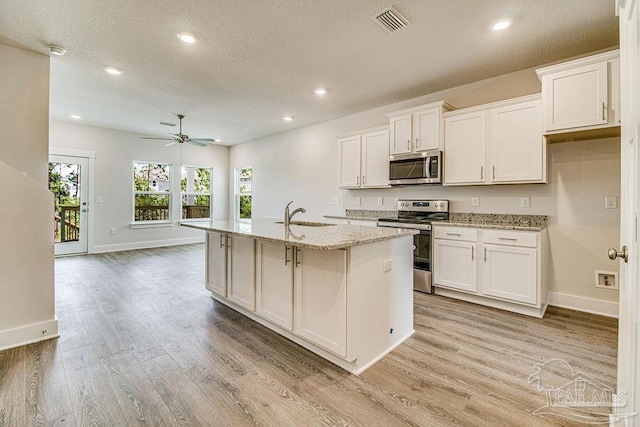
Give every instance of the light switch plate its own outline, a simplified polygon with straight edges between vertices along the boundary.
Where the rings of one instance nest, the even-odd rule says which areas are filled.
[[[472,204],[472,206],[479,206],[480,203],[479,198],[480,197],[473,197],[471,198]]]
[[[526,196],[525,197],[521,197],[521,208],[530,208],[530,197]]]
[[[100,204],[98,203],[102,203],[102,197],[98,196],[95,199],[95,203]]]
[[[360,197],[356,197],[355,200],[355,204],[358,206],[362,205],[361,204],[361,199]]]
[[[331,197],[330,200],[330,204],[333,205],[339,205],[340,203],[340,197]]]
[[[391,270],[392,268],[392,259],[388,259],[383,261],[383,272],[386,272]]]
[[[377,204],[379,205],[383,205],[383,197],[378,197],[377,200]]]
[[[617,209],[617,197],[615,196],[605,196],[605,209]]]

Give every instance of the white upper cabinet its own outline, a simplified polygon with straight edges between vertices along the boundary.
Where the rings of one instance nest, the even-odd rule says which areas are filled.
[[[546,145],[542,132],[542,124],[540,94],[523,97],[465,109],[445,114],[444,185],[507,184],[505,183],[546,183]]]
[[[351,133],[338,137],[340,155],[339,184],[340,188],[380,188],[389,186],[389,126],[384,126]]]
[[[542,88],[545,134],[553,134],[583,131],[620,126],[619,51],[612,51],[536,70],[538,75],[542,82]]]
[[[432,150],[443,150],[442,115],[443,111],[448,111],[453,108],[444,101],[434,103],[420,106],[387,114],[390,119],[390,133],[389,150],[391,155]]]

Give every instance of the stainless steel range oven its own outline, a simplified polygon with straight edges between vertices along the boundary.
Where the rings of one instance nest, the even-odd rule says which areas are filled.
[[[443,221],[449,219],[448,200],[401,200],[397,201],[398,218],[386,218],[377,222],[377,226],[384,227],[409,228],[419,230],[420,234],[414,235],[414,290],[429,293],[433,293],[431,270],[432,272],[432,246],[431,223],[435,221]]]

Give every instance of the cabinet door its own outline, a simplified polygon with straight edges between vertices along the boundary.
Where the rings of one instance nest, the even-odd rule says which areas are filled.
[[[484,249],[483,295],[491,296],[531,304],[537,304],[537,249],[485,244]]]
[[[296,249],[295,286],[295,322],[294,331],[300,336],[340,356],[346,357],[346,251],[342,250],[324,251],[305,249]]]
[[[390,117],[390,151],[391,155],[409,153],[412,151],[411,142],[411,124],[412,114],[406,114],[400,116]]]
[[[543,76],[543,86],[545,118],[545,130],[549,131],[595,125],[607,124],[608,96],[608,62],[603,62]]]
[[[339,187],[356,188],[360,186],[361,166],[361,150],[360,135],[339,139],[340,159],[340,170]]]
[[[486,111],[481,111],[445,118],[445,125],[444,175],[446,184],[461,184],[484,183],[486,178],[485,163],[486,141]]]
[[[206,271],[206,288],[211,291],[223,297],[226,297],[227,281],[227,252],[225,235],[213,232],[208,232],[206,236],[206,242],[208,249],[208,258],[206,261],[207,266]]]
[[[440,125],[441,110],[439,107],[413,113],[412,118],[412,122],[413,132],[412,132],[415,151],[438,150],[442,150],[441,144]]]
[[[231,301],[251,311],[255,311],[255,243],[254,239],[234,236],[227,239],[228,243],[228,275],[227,298]]]
[[[262,317],[288,330],[293,330],[293,274],[292,247],[287,245],[260,241],[256,241],[256,313]]]
[[[389,130],[371,132],[362,135],[362,177],[361,182],[364,187],[384,186],[389,185]]]
[[[433,250],[433,269],[434,285],[475,293],[477,291],[476,252],[477,247],[476,243],[450,240],[435,239]]]
[[[520,182],[532,181],[537,182],[544,181],[543,168],[545,149],[545,143],[542,130],[542,117],[540,101],[532,101],[491,110],[490,133],[490,139],[491,167],[489,181],[497,183]]]

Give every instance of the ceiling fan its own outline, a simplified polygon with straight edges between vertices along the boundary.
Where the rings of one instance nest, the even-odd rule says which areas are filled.
[[[215,140],[210,138],[191,138],[187,135],[182,133],[182,121],[185,116],[181,114],[176,115],[179,119],[179,125],[180,125],[178,134],[169,134],[172,136],[170,138],[160,137],[142,137],[141,139],[165,140],[170,142],[166,143],[165,146],[170,146],[179,143],[181,144],[186,142],[187,143],[202,147],[207,146],[206,142],[215,142]],[[175,124],[160,122],[163,124],[171,126],[175,126]]]

